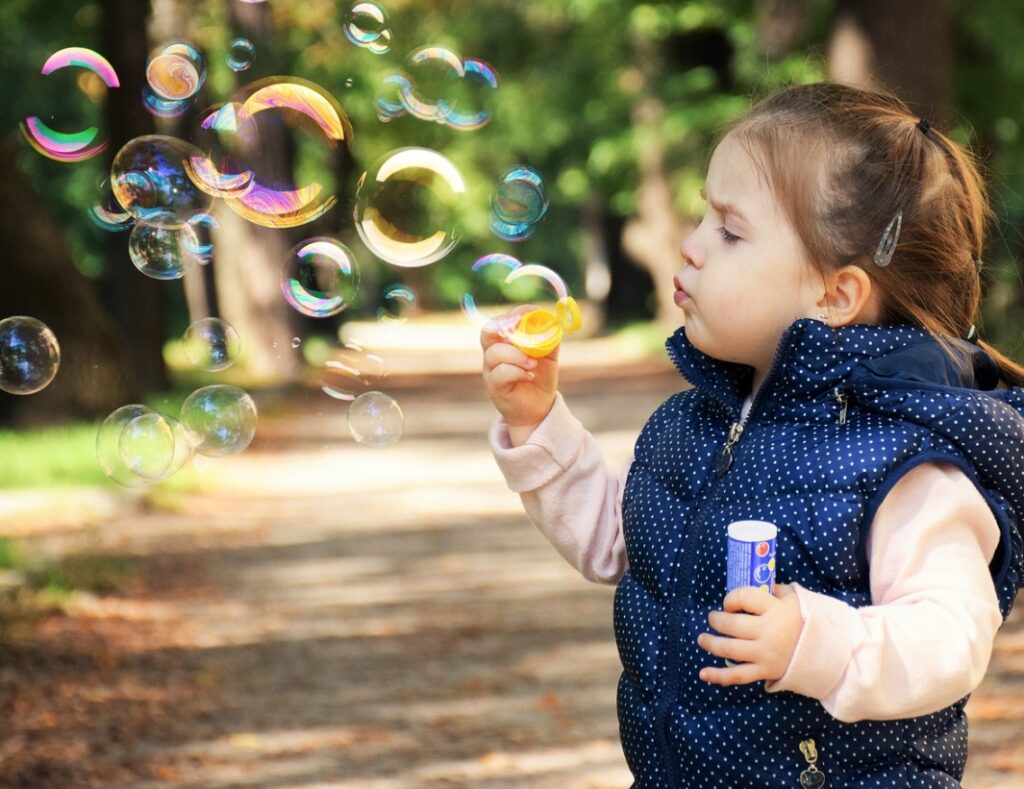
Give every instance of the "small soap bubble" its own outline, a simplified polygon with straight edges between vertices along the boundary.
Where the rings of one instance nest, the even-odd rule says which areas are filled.
[[[533,234],[536,224],[545,216],[548,206],[548,202],[543,178],[532,168],[520,165],[507,171],[492,193],[490,201],[490,226],[495,235],[506,241],[523,241]]]
[[[333,358],[325,362],[320,377],[321,390],[333,399],[344,401],[352,401],[362,394],[377,388],[386,375],[383,359],[378,355],[368,352],[360,345],[353,341],[347,341]]]
[[[291,347],[294,349],[298,349],[301,344],[301,339],[297,337],[293,337],[291,341]]]
[[[337,314],[351,305],[358,294],[360,274],[354,254],[343,244],[331,238],[311,238],[299,243],[290,252],[281,273],[281,286],[284,297],[291,306],[303,314],[315,318],[323,318]]]
[[[466,192],[466,184],[460,172],[448,158],[431,149],[411,147],[399,149],[388,154],[360,178],[357,187],[354,217],[356,228],[362,241],[373,254],[383,260],[402,267],[419,267],[435,262],[449,253],[457,243],[456,215],[459,204]]]
[[[35,393],[46,387],[55,377],[60,365],[60,349],[54,333],[42,322],[29,316],[13,316],[0,320],[0,390],[17,395],[27,395]]]
[[[251,67],[255,57],[255,46],[251,41],[243,37],[239,37],[232,40],[229,45],[228,53],[226,59],[227,65],[234,71],[239,72],[244,71]]]
[[[163,99],[178,101],[192,97],[197,93],[204,83],[206,75],[204,59],[196,48],[186,42],[172,42],[161,47],[152,54],[147,62],[146,73],[147,82],[156,94]]]
[[[345,79],[344,83],[345,87],[349,88],[353,87],[354,83],[353,79],[350,77]]]
[[[482,328],[491,319],[509,310],[514,305],[505,290],[505,283],[508,276],[523,264],[517,258],[503,253],[493,253],[482,256],[475,261],[471,269],[471,280],[469,290],[463,294],[460,301],[463,312],[478,328]]]
[[[160,480],[167,472],[175,455],[175,436],[172,427],[162,415],[156,412],[148,412],[134,417],[123,427],[118,442],[120,461],[130,473],[150,481]]]
[[[443,111],[445,124],[459,131],[474,131],[490,123],[491,113],[489,109],[491,92],[497,89],[499,82],[497,72],[486,62],[475,59],[465,59],[463,63],[464,69],[463,78],[453,84],[439,104],[439,108]]]
[[[196,259],[201,264],[207,264],[213,259],[214,247],[212,236],[212,232],[219,229],[220,223],[212,213],[201,212],[188,219],[188,225],[193,231],[193,235],[185,234],[183,238],[183,242],[186,248]]]
[[[392,34],[390,30],[385,28],[377,38],[369,43],[366,47],[371,53],[379,55],[388,53],[391,48]]]
[[[109,179],[103,179],[99,186],[100,196],[97,202],[89,210],[88,215],[92,222],[99,228],[108,232],[122,232],[131,229],[135,222],[134,217],[122,208],[115,198],[110,187]]]
[[[348,413],[348,424],[351,435],[361,445],[376,448],[391,446],[399,441],[404,429],[404,416],[401,409],[395,400],[385,393],[378,391],[371,391],[360,395],[351,402]]]
[[[352,43],[361,47],[368,48],[388,31],[387,16],[383,8],[374,2],[357,2],[349,9],[343,29],[345,37]]]
[[[192,156],[200,154],[197,148],[179,139],[162,135],[148,135],[128,141],[115,155],[111,170],[111,188],[119,204],[140,222],[163,227],[177,227],[185,225],[195,214],[208,211],[212,203],[212,197],[197,188],[186,173],[185,163]]]
[[[382,297],[382,304],[378,309],[377,314],[378,320],[384,323],[404,323],[408,320],[409,314],[415,307],[415,293],[410,289],[402,285],[394,284],[385,288]]]
[[[142,477],[127,468],[121,456],[121,437],[127,425],[137,418],[142,416],[156,413],[146,405],[132,404],[118,408],[105,418],[97,433],[96,446],[97,459],[104,474],[113,481],[126,487],[137,487],[149,484],[153,481]]]
[[[211,372],[217,372],[228,368],[238,359],[241,347],[240,337],[235,329],[227,322],[218,318],[208,317],[196,321],[189,326],[183,336],[183,342],[186,354],[193,365],[198,369]]]
[[[251,396],[243,390],[230,385],[212,385],[196,390],[185,400],[181,410],[181,422],[188,434],[197,453],[213,457],[225,456],[240,453],[250,444],[255,433],[257,418],[256,406]]]
[[[178,228],[159,227],[147,224],[137,224],[129,237],[129,254],[133,263],[140,272],[154,279],[163,280],[173,280],[182,278],[188,269],[199,262],[192,250],[198,247],[199,243],[192,228],[188,225]]]
[[[191,104],[190,99],[171,100],[158,95],[148,83],[142,87],[142,99],[144,107],[154,116],[164,118],[174,118],[183,115]]]

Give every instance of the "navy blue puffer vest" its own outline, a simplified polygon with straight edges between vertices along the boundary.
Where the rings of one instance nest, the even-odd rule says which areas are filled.
[[[941,460],[957,465],[973,480],[992,508],[1003,534],[991,567],[1004,618],[1009,612],[1022,578],[1022,547],[1019,523],[1024,507],[1024,389],[996,389],[998,371],[991,357],[972,344],[958,341],[952,358],[923,330],[909,326],[831,328],[810,319],[795,322],[782,337],[774,364],[756,397],[738,441],[724,449],[751,385],[751,367],[714,360],[690,345],[682,328],[668,342],[670,355],[693,388],[670,397],[652,416],[639,437],[623,500],[623,527],[630,567],[615,591],[615,632],[623,669],[617,694],[622,745],[638,789],[712,786],[733,789],[800,787],[799,774],[808,767],[798,744],[813,737],[829,789],[958,787],[966,759],[966,698],[933,714],[905,720],[844,723],[832,718],[816,700],[788,692],[766,693],[762,683],[729,687],[711,686],[697,678],[700,667],[722,663],[696,646],[696,636],[707,629],[707,612],[720,608],[725,588],[726,527],[732,521],[757,518],[778,524],[777,581],[800,584],[858,607],[871,603],[864,539],[879,503],[902,475],[921,462]]]

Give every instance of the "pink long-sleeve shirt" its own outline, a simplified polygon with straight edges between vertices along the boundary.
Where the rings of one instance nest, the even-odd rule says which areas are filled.
[[[911,717],[937,711],[976,689],[986,671],[995,634],[1002,620],[989,566],[1001,536],[997,523],[983,497],[963,472],[949,464],[926,462],[909,471],[895,484],[877,510],[867,538],[872,605],[859,608],[794,584],[803,620],[802,631],[787,670],[779,680],[764,683],[768,692],[786,690],[816,698],[833,717],[845,722]],[[511,428],[499,417],[490,433],[492,450],[511,490],[520,494],[528,516],[564,558],[586,578],[596,583],[616,584],[628,567],[621,517],[622,494],[632,457],[617,475],[609,471],[595,439],[580,425],[559,394],[546,419],[535,428]],[[751,404],[748,396],[743,412],[744,419]]]

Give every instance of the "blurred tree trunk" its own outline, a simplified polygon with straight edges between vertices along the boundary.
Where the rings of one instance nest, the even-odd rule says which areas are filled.
[[[127,234],[105,234],[106,266],[98,282],[100,297],[108,312],[113,316],[136,398],[142,393],[165,389],[168,383],[162,353],[165,336],[165,288],[174,286],[154,280],[139,273],[129,259]],[[121,83],[121,88],[108,91],[105,112],[110,142],[107,157],[108,167],[117,151],[132,138],[155,132],[152,118],[142,105],[141,92],[144,84],[147,56],[146,18],[149,11],[149,0],[102,0],[103,16],[103,51],[115,66]]]
[[[871,89],[887,88],[905,100],[916,113],[943,129],[948,128],[951,118],[953,64],[954,58],[951,14],[948,0],[903,0],[896,2],[881,0],[840,0],[829,52],[830,77],[836,81]]]
[[[213,264],[220,315],[236,329],[242,339],[244,361],[252,376],[269,383],[279,383],[295,378],[301,356],[290,347],[291,338],[300,333],[300,316],[284,301],[280,286],[281,271],[290,247],[297,241],[301,232],[261,227],[248,222],[226,207],[218,205],[216,213],[221,226],[214,236],[215,243]],[[271,21],[269,4],[227,0],[233,29],[254,43],[257,54],[253,69],[243,72],[245,82],[253,81],[272,72]],[[264,123],[260,128],[259,150],[252,160],[258,162],[258,178],[263,183],[291,181],[293,167],[292,142],[285,128]]]
[[[78,271],[60,228],[48,214],[42,199],[16,167],[14,152],[5,145],[0,147],[0,236],[4,241],[4,274],[0,297],[0,319],[14,315],[28,315],[42,321],[55,332],[61,351],[61,364],[56,378],[45,390],[31,396],[18,396],[0,392],[0,423],[23,425],[49,423],[102,416],[133,399],[125,375],[127,369],[111,320],[101,306],[92,283]]]

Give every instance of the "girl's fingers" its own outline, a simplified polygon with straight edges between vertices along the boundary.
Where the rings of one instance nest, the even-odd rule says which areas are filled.
[[[703,649],[716,656],[736,661],[748,661],[756,659],[756,646],[748,639],[714,636],[708,633],[703,633],[698,636],[697,643]]]
[[[535,376],[533,372],[525,370],[515,365],[503,363],[493,368],[488,374],[488,380],[490,385],[495,388],[507,387],[518,383],[527,382],[532,382]]]
[[[708,616],[709,625],[720,634],[737,638],[752,639],[759,635],[759,624],[756,617],[747,614],[735,613],[728,613],[720,611],[712,611]]]
[[[518,321],[518,316],[537,307],[533,305],[519,305],[508,312],[489,319],[482,327],[480,337],[481,345],[485,350],[491,345],[498,342],[507,342],[505,332],[514,328]]]
[[[484,370],[490,370],[501,364],[510,364],[525,369],[532,369],[537,366],[537,362],[522,351],[509,343],[495,343],[486,348],[484,352]]]
[[[741,684],[747,684],[764,679],[760,666],[750,663],[746,663],[723,668],[715,667],[706,667],[700,670],[699,675],[700,679],[712,684],[726,686]]]
[[[752,586],[746,586],[734,590],[728,593],[723,601],[723,609],[728,612],[738,612],[742,611],[752,614],[759,615],[765,613],[771,605],[778,601],[767,592]]]

